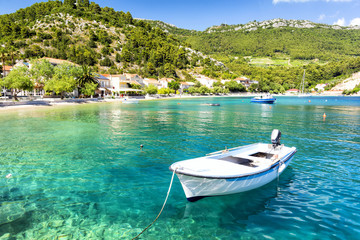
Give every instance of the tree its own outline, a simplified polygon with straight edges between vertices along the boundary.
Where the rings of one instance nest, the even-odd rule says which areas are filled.
[[[3,84],[1,84],[7,88],[12,89],[13,97],[14,95],[15,100],[17,100],[17,93],[21,91],[22,90],[26,91],[30,91],[33,90],[34,85],[33,84],[30,77],[30,73],[27,67],[25,66],[20,66],[15,68],[10,72],[8,76],[3,79]]]
[[[190,87],[186,90],[188,90],[188,93],[192,94],[199,93],[199,88],[197,87]]]
[[[100,14],[101,10],[101,7],[97,4],[93,2],[91,2],[89,6],[90,10],[94,13],[96,14]]]
[[[199,88],[199,93],[202,94],[206,94],[211,92],[209,88],[204,85]]]
[[[95,78],[91,70],[91,68],[85,65],[83,65],[82,68],[82,70],[80,74],[77,78],[77,85],[80,89],[80,92],[86,96],[93,96],[94,92],[97,88],[99,84],[97,80]]]
[[[72,8],[75,8],[76,7],[75,3],[76,5],[77,0],[64,0],[64,5]]]
[[[12,66],[15,65],[15,58],[13,58],[17,55],[18,51],[15,47],[11,45],[8,49],[9,55],[11,58],[11,62]]]
[[[5,59],[6,61],[7,53],[7,49],[4,47],[0,47],[0,52],[2,64],[2,72],[4,76]]]
[[[258,84],[252,83],[249,87],[249,91],[252,92],[256,92],[258,89]]]
[[[98,84],[98,82],[95,78],[92,72],[91,68],[85,65],[83,65],[81,69],[80,75],[77,77],[77,81],[78,87],[83,88],[85,87],[86,83]]]
[[[241,84],[236,82],[237,81],[232,80],[230,81],[225,83],[225,87],[229,89],[232,92],[246,92],[246,88]]]
[[[218,81],[213,83],[213,87],[223,87],[224,85],[220,82],[222,81]]]
[[[80,7],[88,8],[90,5],[89,0],[79,0],[77,1]]]
[[[60,65],[59,65],[54,68],[54,74],[53,78],[46,82],[45,85],[44,89],[47,91],[52,91],[56,93],[57,94],[61,94],[62,99],[64,95],[64,92],[70,92],[74,90],[77,84],[77,82],[76,77],[80,75],[80,68],[70,64],[65,63]]]
[[[93,96],[93,95],[95,91],[98,87],[98,84],[96,83],[87,82],[81,90],[81,93],[85,95],[86,96]]]
[[[171,93],[175,93],[175,91],[171,89],[167,88],[162,88],[158,90],[158,94],[165,95],[169,95]]]
[[[158,88],[152,84],[148,85],[150,86],[145,87],[145,92],[148,94],[157,94],[158,90]]]
[[[34,82],[38,84],[45,84],[45,82],[53,77],[54,71],[54,67],[48,60],[44,59],[40,60],[36,60],[32,61],[31,62],[32,67],[30,71],[31,77]]]
[[[219,86],[215,86],[214,88],[213,86],[212,93],[215,94],[219,94],[223,92],[223,88]]]
[[[107,56],[102,60],[100,62],[100,66],[105,66],[110,67],[114,64],[113,63]]]
[[[172,89],[176,92],[180,87],[180,83],[177,81],[170,81],[168,85],[170,89]]]
[[[201,87],[202,86],[200,82],[196,80],[194,87],[197,88]]]

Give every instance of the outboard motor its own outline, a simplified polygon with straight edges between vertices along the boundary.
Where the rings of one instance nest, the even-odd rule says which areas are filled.
[[[277,146],[281,145],[280,141],[281,137],[281,133],[278,129],[274,129],[272,132],[271,137],[271,141],[273,145],[273,148],[276,148]]]

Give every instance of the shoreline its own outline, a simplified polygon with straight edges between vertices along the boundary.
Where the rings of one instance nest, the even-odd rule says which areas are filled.
[[[81,104],[110,103],[122,103],[122,99],[117,98],[115,99],[110,98],[106,99],[88,98],[90,99],[74,99],[56,100],[52,99],[44,100],[35,100],[31,101],[27,100],[15,102],[13,101],[0,101],[0,112],[11,110],[35,109],[65,106],[72,106]],[[152,101],[167,100],[180,99],[203,98],[233,97],[248,98],[254,97],[259,95],[253,94],[234,94],[232,95],[202,95],[198,96],[186,95],[174,96],[164,97],[158,96],[160,97],[140,98],[128,98],[141,101]],[[310,95],[304,97],[359,97],[360,95],[347,96],[336,94],[320,94],[318,95]],[[278,97],[298,97],[295,95],[272,95]]]

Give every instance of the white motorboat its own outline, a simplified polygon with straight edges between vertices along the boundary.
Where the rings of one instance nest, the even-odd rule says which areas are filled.
[[[242,192],[254,189],[262,186],[276,179],[286,168],[290,163],[296,151],[295,147],[287,147],[280,144],[281,132],[274,128],[271,137],[272,144],[258,143],[225,150],[209,154],[203,157],[196,158],[177,162],[171,165],[169,169],[176,173],[181,183],[186,196],[189,201],[196,201],[204,197],[230,194]]]
[[[260,103],[265,103],[272,104],[276,101],[276,97],[275,99],[272,95],[260,95],[262,96],[255,97],[251,99],[251,102]]]
[[[128,104],[138,104],[139,102],[139,100],[137,99],[124,98],[124,99],[119,100],[123,103]]]

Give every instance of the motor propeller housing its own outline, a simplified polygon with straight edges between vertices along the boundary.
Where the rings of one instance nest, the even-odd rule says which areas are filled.
[[[273,145],[274,149],[275,148],[280,145],[281,145],[280,141],[281,137],[281,133],[278,129],[274,129],[272,132],[271,137],[271,141]]]

